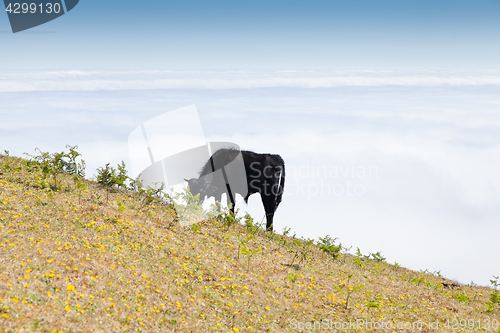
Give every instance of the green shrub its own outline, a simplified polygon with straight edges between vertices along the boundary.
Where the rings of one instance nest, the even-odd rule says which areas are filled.
[[[342,248],[342,244],[340,242],[337,246],[335,243],[338,238],[333,239],[330,235],[325,236],[327,237],[322,238],[320,237],[317,243],[321,250],[325,252],[327,255],[331,256],[333,260],[335,260],[340,256]]]
[[[52,177],[54,184],[50,186],[54,190],[58,190],[58,175],[63,172],[75,175],[78,177],[85,177],[85,169],[86,165],[84,160],[77,161],[77,158],[82,155],[75,150],[79,147],[67,145],[69,152],[51,153],[47,152],[43,152],[38,148],[34,149],[40,153],[37,156],[26,153],[23,153],[33,159],[25,164],[29,170],[34,168],[38,169],[42,172],[44,179],[39,184],[40,187],[45,188],[45,179]]]

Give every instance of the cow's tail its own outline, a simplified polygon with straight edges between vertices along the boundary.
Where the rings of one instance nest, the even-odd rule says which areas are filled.
[[[278,157],[280,161],[281,174],[280,176],[277,194],[275,204],[275,209],[277,208],[280,203],[281,203],[284,190],[285,182],[285,165],[283,160],[279,155]]]

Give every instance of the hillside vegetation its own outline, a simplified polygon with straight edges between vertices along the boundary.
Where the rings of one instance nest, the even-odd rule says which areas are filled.
[[[176,207],[165,197],[137,186],[132,190],[119,181],[120,170],[101,168],[99,182],[83,179],[83,163],[77,164],[78,155],[46,156],[42,154],[27,159],[0,155],[0,331],[9,332],[341,332],[363,331],[400,332],[443,332],[470,331],[499,332],[500,299],[496,290],[498,280],[492,279],[493,288],[462,284],[433,274],[412,271],[386,262],[381,253],[349,255],[330,235],[315,241],[295,238],[288,229],[282,234],[264,232],[249,215],[237,220],[226,211],[200,223],[181,228],[176,216]]]

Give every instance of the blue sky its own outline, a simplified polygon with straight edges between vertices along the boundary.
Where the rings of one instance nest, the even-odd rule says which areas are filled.
[[[500,71],[500,1],[284,1],[280,0],[182,1],[108,1],[82,0],[71,12],[51,22],[22,33],[11,34],[6,14],[0,17],[0,150],[19,156],[38,147],[45,151],[60,151],[68,144],[79,146],[87,162],[89,178],[97,167],[129,160],[127,141],[129,133],[143,122],[172,110],[196,103],[207,141],[230,141],[244,149],[282,154],[288,169],[286,195],[275,217],[276,231],[290,226],[298,235],[315,238],[329,234],[364,253],[382,251],[389,261],[414,269],[442,270],[443,276],[486,285],[492,275],[500,275],[498,236],[500,229]],[[316,167],[341,168],[377,167],[377,176],[362,178],[352,176],[328,177],[294,174],[293,170]],[[348,182],[364,187],[363,195],[319,193],[316,188],[325,184],[347,186]],[[251,196],[248,207],[237,202],[242,211],[249,210],[258,221],[264,212],[258,196]]]
[[[285,1],[281,0],[181,1],[108,1],[82,0],[74,10],[60,18],[22,34],[0,34],[3,52],[1,68],[129,69],[263,66],[278,67],[310,67],[325,66],[357,68],[364,67],[430,67],[499,69],[496,55],[500,54],[500,19],[500,0],[464,1]],[[7,16],[0,16],[0,31],[10,31]]]

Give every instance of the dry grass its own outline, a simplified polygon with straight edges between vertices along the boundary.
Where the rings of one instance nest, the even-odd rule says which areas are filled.
[[[378,331],[437,332],[429,327],[429,322],[439,321],[441,332],[461,330],[443,327],[447,320],[474,320],[474,331],[500,331],[496,329],[478,329],[489,321],[500,321],[499,306],[486,314],[486,305],[492,288],[468,286],[433,275],[416,272],[380,261],[366,259],[345,254],[334,260],[316,246],[281,235],[258,231],[253,239],[248,240],[249,230],[241,224],[226,225],[223,221],[214,219],[189,228],[181,228],[175,220],[175,213],[167,204],[155,203],[142,209],[137,194],[125,191],[110,193],[109,204],[105,204],[106,192],[95,183],[87,182],[88,189],[79,196],[70,176],[62,176],[61,187],[56,191],[39,188],[41,174],[28,170],[20,158],[0,156],[0,330],[7,332],[108,332],[121,331],[174,332],[280,332],[285,331],[308,332],[354,331],[319,328],[319,321],[326,320],[339,323],[360,320],[371,322],[423,322],[422,328],[383,330]],[[241,241],[247,241],[246,248],[253,256],[241,252]],[[302,255],[291,264],[296,252]],[[358,331],[368,331],[364,325]]]

